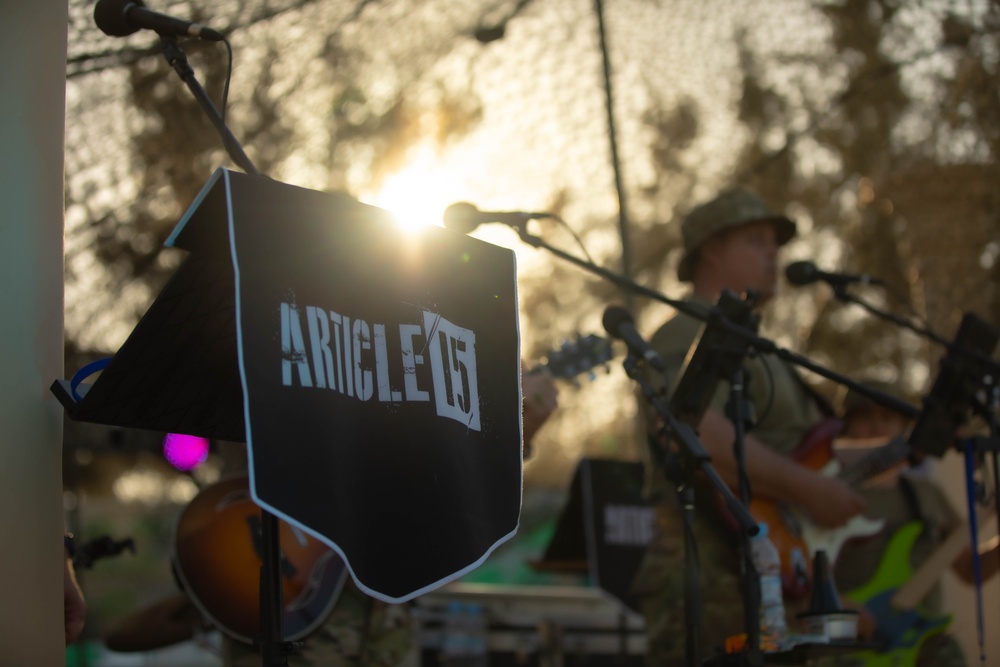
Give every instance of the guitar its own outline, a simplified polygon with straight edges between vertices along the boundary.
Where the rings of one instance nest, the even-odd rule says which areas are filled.
[[[262,556],[260,509],[251,499],[247,476],[241,475],[217,482],[203,489],[181,512],[175,533],[173,563],[182,587],[206,618],[227,634],[240,641],[251,643],[260,633],[259,581]],[[299,529],[281,521],[279,527],[281,549],[280,566],[283,595],[283,632],[285,641],[298,640],[313,631],[327,616],[339,596],[347,574],[344,562],[336,552]]]
[[[827,529],[816,525],[800,510],[768,498],[753,498],[748,508],[750,515],[759,522],[768,522],[770,538],[781,555],[783,591],[788,598],[801,598],[809,595],[812,572],[812,555],[819,550],[825,550],[831,563],[835,562],[842,546],[850,540],[874,535],[882,529],[884,521],[857,515],[842,527]],[[854,488],[902,463],[911,452],[905,438],[901,436],[874,450],[849,467],[842,467],[833,454],[833,442],[843,426],[839,420],[827,419],[814,426],[791,455],[794,460],[827,476],[837,477]]]
[[[550,406],[539,409],[536,401],[532,401],[527,393],[530,389],[532,395],[538,395],[537,377],[557,377],[571,381],[579,386],[576,376],[589,371],[592,380],[595,376],[592,369],[609,361],[613,356],[613,351],[609,341],[593,334],[578,338],[575,342],[567,342],[547,354],[542,363],[524,372],[522,376],[522,391],[525,392],[522,417],[523,440],[522,459],[531,458],[533,448],[531,443],[533,435],[547,418]],[[543,396],[548,389],[542,389]],[[530,387],[533,380],[536,384]]]
[[[560,347],[548,352],[541,363],[528,371],[528,373],[536,373],[545,372],[555,377],[571,380],[584,373],[592,373],[593,369],[604,364],[613,359],[614,354],[610,341],[594,334],[589,334],[571,342],[566,342]]]
[[[876,626],[874,641],[882,647],[880,651],[867,651],[856,655],[868,667],[915,667],[921,647],[928,638],[946,631],[953,618],[948,614],[930,614],[916,607],[939,581],[941,575],[955,560],[970,543],[970,532],[967,524],[953,531],[935,550],[914,573],[910,565],[910,554],[923,529],[919,522],[906,523],[893,535],[873,576],[866,584],[847,593],[846,597],[865,606],[875,616]],[[984,530],[995,515],[989,512],[981,512],[978,521],[980,531]]]
[[[924,528],[918,521],[906,524],[895,533],[886,550],[875,574],[867,584],[846,594],[849,599],[862,604],[872,613],[876,620],[874,641],[884,648],[880,651],[867,651],[856,655],[869,667],[895,667],[914,666],[921,646],[925,640],[946,630],[952,619],[950,615],[930,615],[914,608],[897,609],[892,606],[893,595],[899,587],[912,578],[909,554]]]

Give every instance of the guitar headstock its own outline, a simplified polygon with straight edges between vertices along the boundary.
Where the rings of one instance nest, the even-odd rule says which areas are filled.
[[[533,370],[545,370],[555,377],[572,380],[581,374],[589,372],[613,359],[614,355],[611,343],[608,339],[593,334],[589,334],[574,341],[568,341],[558,348],[551,351],[546,355],[545,361]]]

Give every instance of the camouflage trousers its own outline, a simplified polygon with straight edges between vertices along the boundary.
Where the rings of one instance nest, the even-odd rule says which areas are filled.
[[[656,526],[653,539],[647,549],[632,585],[632,591],[638,597],[641,611],[645,619],[648,642],[646,661],[650,667],[685,666],[687,627],[684,608],[685,546],[681,517],[675,505],[659,505],[656,509]],[[711,520],[699,515],[695,521],[695,543],[698,549],[700,571],[701,615],[699,648],[701,661],[721,651],[727,637],[745,632],[738,552]]]
[[[968,667],[963,651],[957,641],[951,636],[940,634],[927,639],[921,647],[916,660],[915,667]],[[850,656],[829,657],[811,660],[807,663],[807,667],[866,667],[869,663],[865,657]],[[885,664],[885,654],[879,654],[875,659],[880,664]]]
[[[303,639],[303,652],[288,657],[289,667],[416,667],[419,663],[418,633],[407,605],[390,605],[366,596],[348,579],[331,613],[315,631]],[[223,645],[223,664],[227,667],[256,667],[261,665],[261,657],[251,646],[226,638]]]

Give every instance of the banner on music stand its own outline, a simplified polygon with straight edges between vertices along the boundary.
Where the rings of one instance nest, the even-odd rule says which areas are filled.
[[[361,589],[391,603],[406,600],[472,570],[517,530],[521,496],[520,372],[514,255],[511,251],[434,226],[414,235],[403,231],[386,212],[341,195],[317,192],[220,168],[211,178],[166,242],[191,252],[106,370],[82,397],[59,381],[52,388],[74,419],[247,441],[252,495],[256,503],[340,551]]]

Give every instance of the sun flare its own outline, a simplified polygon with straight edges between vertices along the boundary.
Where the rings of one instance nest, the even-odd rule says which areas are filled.
[[[442,226],[442,214],[445,208],[456,200],[456,175],[439,161],[431,148],[425,147],[419,151],[413,160],[401,170],[385,178],[377,191],[360,197],[362,201],[389,211],[404,230],[414,232],[431,225]]]

